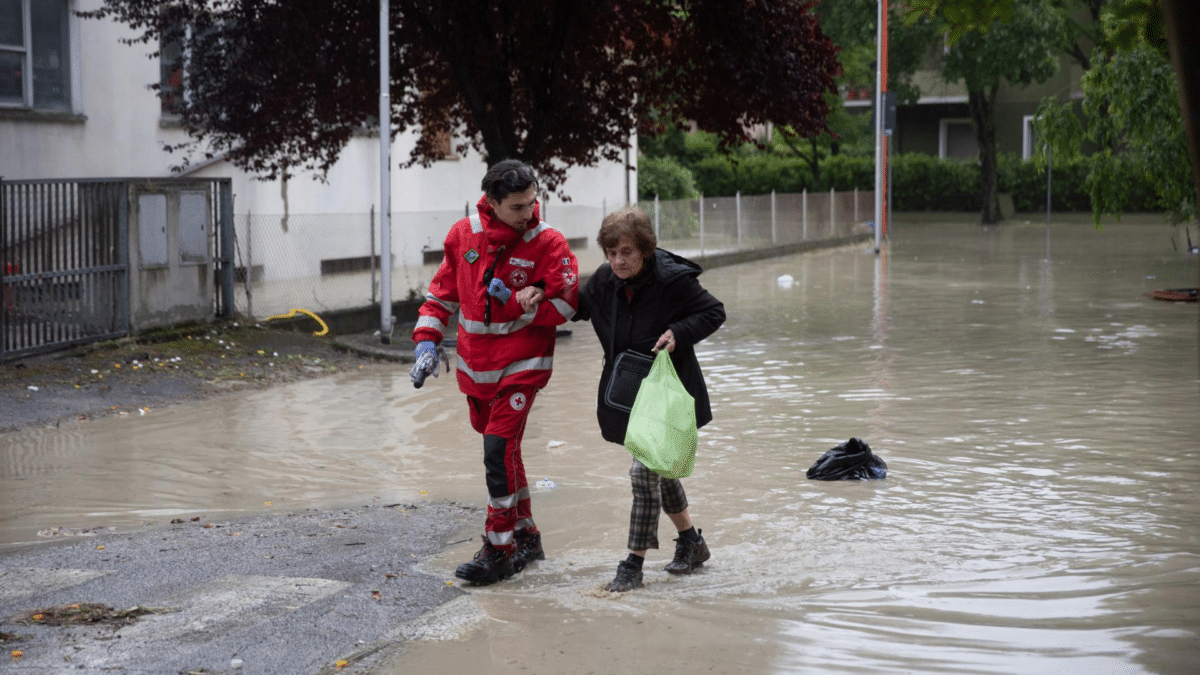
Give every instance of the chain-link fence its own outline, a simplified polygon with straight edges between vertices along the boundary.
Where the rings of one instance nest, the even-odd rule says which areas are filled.
[[[660,246],[685,256],[701,256],[821,240],[836,239],[871,231],[874,205],[874,191],[850,191],[725,197],[662,201],[642,205],[652,216]]]
[[[236,219],[236,277],[235,306],[238,314],[254,319],[283,314],[298,307],[319,313],[378,305],[382,297],[380,217],[373,212],[352,214],[237,214]],[[873,211],[873,192],[833,192],[726,197],[648,203],[640,205],[653,217],[661,246],[688,257],[850,236],[867,231]],[[395,301],[422,297],[441,259],[443,238],[453,223],[471,211],[472,206],[451,210],[393,213],[390,218],[391,262],[390,298]],[[543,205],[543,218],[565,235],[579,259],[581,271],[590,272],[604,259],[594,240],[604,213],[612,209],[562,204]]]

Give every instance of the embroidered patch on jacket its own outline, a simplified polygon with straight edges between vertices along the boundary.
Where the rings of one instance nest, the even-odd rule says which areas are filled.
[[[565,286],[569,288],[573,287],[576,285],[578,278],[576,273],[568,269],[562,272],[562,276]]]
[[[571,259],[569,258],[563,258],[561,263],[565,266],[570,267],[571,265]]]
[[[532,261],[516,257],[512,257],[510,260],[511,264],[518,267],[531,268],[535,267],[535,263]]]
[[[467,251],[464,255],[464,257],[470,265],[479,260],[480,254],[473,248]]]
[[[509,279],[512,286],[517,287],[521,287],[525,286],[528,280],[528,276],[527,273],[519,269],[514,269],[510,274]]]
[[[526,398],[524,394],[519,392],[514,394],[510,398],[510,405],[514,410],[519,411],[523,409],[526,404]]]

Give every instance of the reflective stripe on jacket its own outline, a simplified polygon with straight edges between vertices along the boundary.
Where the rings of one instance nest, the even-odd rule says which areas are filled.
[[[522,234],[495,217],[484,196],[477,205],[477,214],[454,223],[445,239],[443,260],[432,280],[413,333],[414,341],[442,341],[452,318],[458,312],[457,379],[462,393],[484,399],[494,397],[503,387],[516,384],[544,387],[551,375],[556,328],[574,316],[578,301],[578,263],[562,234],[541,220],[537,205],[527,228]],[[534,312],[525,312],[516,299],[517,291],[532,285],[540,286],[547,296]],[[505,304],[485,293],[488,269],[493,278],[500,279],[513,294]]]

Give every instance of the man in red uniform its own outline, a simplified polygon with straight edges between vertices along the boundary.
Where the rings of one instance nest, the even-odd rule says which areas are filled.
[[[482,550],[456,570],[456,576],[474,584],[492,584],[522,570],[530,561],[544,558],[540,534],[534,523],[520,443],[534,398],[551,376],[556,329],[575,313],[578,301],[578,263],[562,234],[541,221],[536,198],[538,184],[530,167],[518,160],[505,160],[489,168],[481,184],[485,193],[477,205],[477,214],[454,223],[444,242],[444,258],[432,280],[414,332],[416,363],[411,371],[414,385],[420,387],[426,376],[437,373],[439,344],[454,313],[459,312],[457,375],[458,387],[467,397],[471,424],[483,437],[483,459],[489,497]]]

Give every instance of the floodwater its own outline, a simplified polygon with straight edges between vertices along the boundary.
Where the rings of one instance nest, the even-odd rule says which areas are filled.
[[[670,521],[660,520],[663,548],[648,555],[645,588],[619,596],[603,592],[624,552],[629,503],[628,454],[600,439],[592,414],[600,352],[586,324],[559,343],[555,377],[535,402],[523,447],[529,479],[555,483],[534,489],[533,506],[548,556],[508,582],[476,590],[436,611],[383,673],[489,672],[494,673],[1191,673],[1200,654],[1200,369],[1197,304],[1151,300],[1144,291],[1196,286],[1199,257],[1174,249],[1164,225],[1011,225],[1000,227],[900,222],[882,254],[857,246],[711,270],[700,279],[727,306],[728,322],[700,348],[716,418],[701,434],[695,473],[685,481],[693,517],[712,548],[712,559],[697,575],[672,577],[661,570],[673,551]],[[403,367],[380,366],[357,373],[57,430],[29,430],[0,438],[0,544],[31,541],[40,529],[110,525],[125,528],[179,514],[256,511],[428,499],[484,503],[480,439],[470,429],[463,400],[445,375],[414,392]],[[863,438],[889,465],[886,481],[810,482],[803,473],[825,450],[853,436]],[[424,566],[447,579],[479,546],[476,531]]]

